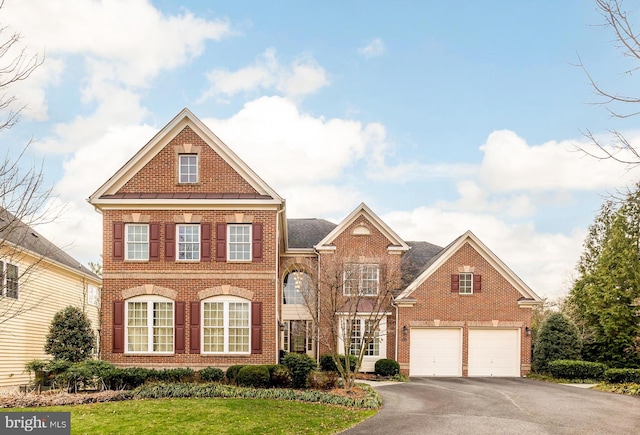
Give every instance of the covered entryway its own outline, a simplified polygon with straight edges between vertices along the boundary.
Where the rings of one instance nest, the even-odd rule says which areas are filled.
[[[468,352],[468,376],[520,377],[520,329],[469,329],[468,334],[469,341]]]
[[[410,334],[410,376],[462,376],[462,328],[430,328],[420,329],[412,328]]]

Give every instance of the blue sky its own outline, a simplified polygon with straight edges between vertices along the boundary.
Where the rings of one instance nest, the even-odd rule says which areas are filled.
[[[634,183],[637,171],[587,158],[574,150],[578,146],[589,147],[581,133],[587,128],[601,136],[613,128],[624,130],[633,141],[639,137],[632,120],[612,120],[594,97],[584,72],[576,65],[581,58],[597,81],[616,91],[632,93],[640,90],[633,78],[622,74],[629,67],[591,1],[427,1],[223,2],[118,0],[110,1],[71,0],[64,2],[7,0],[0,12],[0,22],[21,33],[28,51],[47,54],[45,62],[29,79],[11,89],[27,107],[18,126],[0,134],[1,143],[12,151],[33,137],[33,158],[44,161],[47,181],[54,186],[56,204],[65,204],[65,215],[57,222],[39,229],[82,262],[98,260],[101,251],[101,219],[84,200],[185,106],[189,108],[287,200],[288,217],[322,217],[338,222],[363,200],[406,240],[425,240],[444,246],[469,228],[539,294],[554,299],[567,292],[587,227],[591,223],[604,194]]]

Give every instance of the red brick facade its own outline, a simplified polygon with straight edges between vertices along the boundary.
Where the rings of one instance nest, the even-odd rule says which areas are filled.
[[[488,252],[466,243],[452,252],[445,252],[447,260],[426,276],[420,275],[413,289],[401,287],[402,261],[410,247],[363,204],[321,241],[315,240],[302,252],[288,251],[284,213],[284,201],[212,134],[201,122],[185,109],[89,199],[103,215],[102,358],[121,366],[176,367],[202,368],[208,366],[224,368],[234,364],[255,364],[276,363],[283,338],[283,321],[307,318],[283,306],[282,289],[285,274],[292,270],[303,270],[326,281],[331,261],[379,265],[381,286],[399,296],[397,305],[388,305],[385,333],[380,342],[388,358],[398,359],[404,373],[410,372],[410,329],[456,325],[463,328],[462,375],[467,375],[467,340],[469,327],[517,328],[521,335],[521,375],[529,371],[531,342],[524,329],[530,326],[532,309],[521,307],[520,299],[540,300]],[[201,352],[201,302],[218,296],[238,298],[251,306],[251,352],[207,354]],[[174,307],[174,350],[166,354],[131,352],[125,348],[127,301],[146,295],[172,302]],[[225,254],[227,247],[225,229],[228,224],[252,225],[252,261],[228,261]],[[175,224],[199,225],[200,231],[200,259],[196,261],[177,261]],[[149,260],[127,260],[123,253],[127,243],[122,234],[127,224],[149,225]],[[462,266],[482,276],[482,291],[467,295],[451,292],[451,275],[457,274]],[[180,183],[178,175],[179,154],[197,154],[198,180],[194,183]],[[317,356],[330,350],[324,343],[316,343],[313,354]],[[282,317],[285,310],[291,317]]]

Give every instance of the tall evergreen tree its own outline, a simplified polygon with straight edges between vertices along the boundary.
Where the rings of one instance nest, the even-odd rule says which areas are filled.
[[[634,191],[629,192],[622,201],[609,201],[602,207],[601,212],[591,227],[585,245],[585,250],[578,266],[580,277],[576,280],[565,305],[567,311],[579,328],[584,342],[583,357],[588,360],[602,362],[619,367],[633,367],[640,366],[640,355],[637,344],[640,333],[640,319],[637,304],[640,299],[640,186],[636,186]]]

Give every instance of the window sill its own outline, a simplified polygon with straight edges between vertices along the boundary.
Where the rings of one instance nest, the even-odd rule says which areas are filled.
[[[252,353],[214,353],[208,352],[206,353],[202,352],[199,354],[205,357],[219,357],[223,356],[236,357],[250,357]]]
[[[140,356],[147,357],[153,357],[151,356],[159,357],[174,356],[177,355],[173,352],[169,352],[165,353],[158,352],[152,353],[154,352],[145,352],[139,353],[125,352],[124,355],[126,357],[136,357]]]

